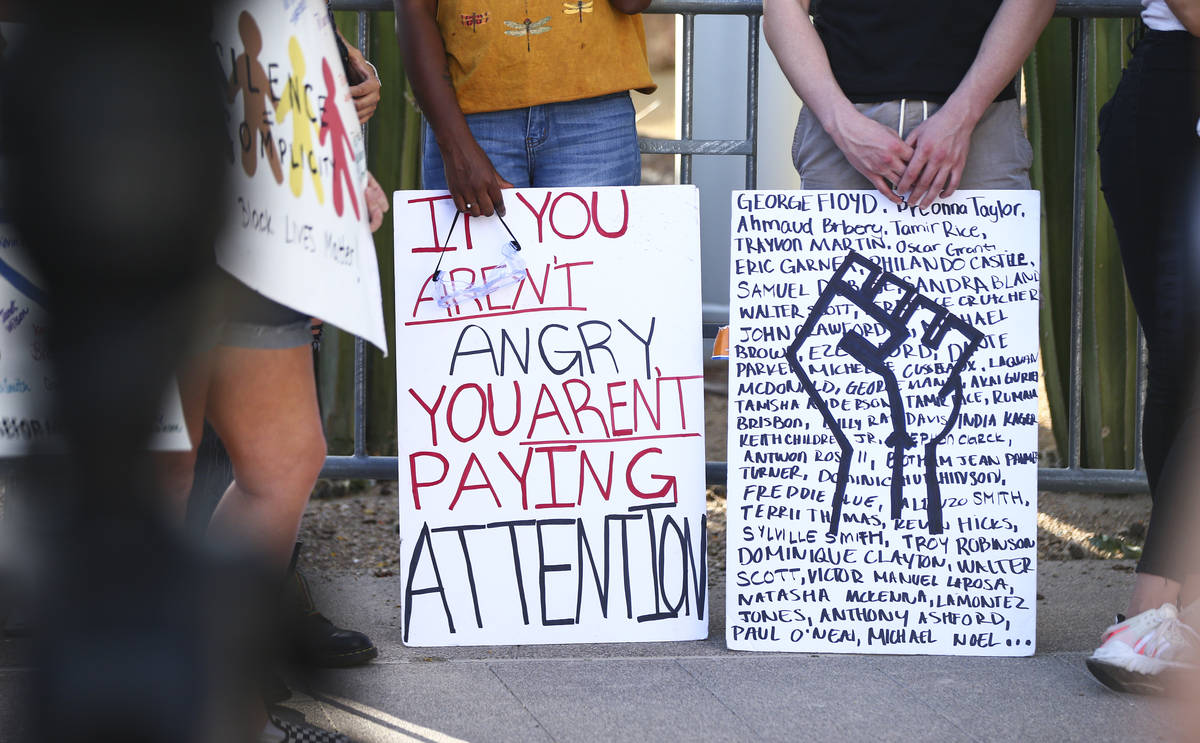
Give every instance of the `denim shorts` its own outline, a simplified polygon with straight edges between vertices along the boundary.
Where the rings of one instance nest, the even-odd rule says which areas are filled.
[[[635,110],[629,93],[625,91],[599,97],[500,111],[469,114],[466,119],[474,137],[501,176],[516,187],[606,186],[635,185],[640,184],[641,164],[637,138]],[[430,128],[426,126],[423,162],[423,188],[430,189],[447,189],[441,154]]]
[[[221,291],[221,311],[222,321],[218,321],[210,336],[210,345],[222,345],[258,349],[286,349],[312,344],[311,317],[269,299],[222,271]]]

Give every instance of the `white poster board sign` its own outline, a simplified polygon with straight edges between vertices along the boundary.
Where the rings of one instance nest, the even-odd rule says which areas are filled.
[[[275,301],[324,320],[366,339],[387,353],[377,264],[364,196],[367,175],[364,142],[325,4],[311,1],[235,0],[217,4],[213,36],[226,84],[231,181],[224,234],[218,239],[217,263],[246,284]]]
[[[451,232],[455,208],[444,191],[395,193],[399,440],[399,475],[403,640],[410,645],[565,643],[700,639],[708,635],[706,537],[697,193],[694,187],[527,189],[505,191],[506,223],[519,242],[528,273],[526,280],[457,306],[440,308],[433,299],[432,273],[439,260],[445,277],[468,284],[501,274],[502,248],[511,238],[498,218],[461,218]]]
[[[1035,651],[1039,194],[1031,191],[962,191],[923,210],[892,205],[875,192],[861,191],[734,192],[732,218],[728,509],[727,644],[734,649],[913,654],[1028,655]]]
[[[21,238],[0,209],[0,457],[14,457],[54,448],[58,429],[55,418],[53,394],[56,384],[49,342],[49,314],[46,295]],[[190,449],[190,441],[185,424],[177,385],[172,381],[165,395],[161,411],[155,423],[149,447],[156,450],[183,451]]]

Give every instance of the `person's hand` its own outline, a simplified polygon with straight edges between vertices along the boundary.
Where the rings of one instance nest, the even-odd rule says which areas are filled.
[[[351,83],[350,91],[358,117],[360,125],[365,124],[371,117],[375,111],[381,98],[381,84],[376,69],[362,55],[358,50],[348,46],[351,77]]]
[[[373,233],[382,225],[383,216],[390,208],[386,194],[373,175],[369,171],[365,193],[365,202],[367,206],[370,228]]]
[[[910,203],[926,209],[937,198],[950,196],[960,184],[975,124],[947,104],[911,131],[904,141],[913,148],[913,154],[897,186],[897,191],[905,196]]]
[[[482,149],[472,137],[448,146],[439,144],[442,154],[447,185],[456,206],[460,211],[474,217],[491,216],[495,213],[505,216],[505,210],[501,189],[514,187],[498,173]]]
[[[913,153],[912,147],[900,138],[894,131],[851,108],[837,120],[830,134],[850,164],[872,183],[881,194],[894,203],[900,203],[902,199],[892,187],[900,180]]]

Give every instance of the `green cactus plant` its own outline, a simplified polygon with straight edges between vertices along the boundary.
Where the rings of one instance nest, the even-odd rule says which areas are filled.
[[[368,14],[368,56],[377,67],[383,86],[380,104],[368,126],[368,166],[390,198],[394,191],[417,188],[419,179],[419,148],[421,121],[407,80],[394,34],[394,12],[377,12]],[[330,327],[325,334],[317,363],[319,393],[330,454],[344,454],[353,451],[354,397],[354,338]],[[367,420],[366,450],[372,454],[395,454],[397,428],[395,372],[397,349],[391,348],[387,359],[375,348],[366,346]],[[393,232],[392,211],[374,236],[381,283],[387,336],[394,344],[395,332]],[[337,11],[335,18],[345,38],[353,44],[358,44],[358,13]]]
[[[1081,42],[1092,49],[1081,104],[1087,108],[1084,137],[1083,270],[1083,329],[1081,466],[1096,468],[1129,468],[1134,465],[1135,397],[1137,393],[1136,318],[1125,285],[1115,233],[1099,187],[1099,168],[1096,154],[1098,109],[1112,95],[1129,53],[1125,41],[1136,26],[1133,19],[1052,20],[1025,66],[1028,126],[1034,150],[1033,185],[1043,193],[1041,341],[1043,367],[1055,439],[1062,459],[1067,460],[1070,343],[1072,200],[1076,94],[1075,71]],[[1091,35],[1081,34],[1073,23],[1091,24]]]

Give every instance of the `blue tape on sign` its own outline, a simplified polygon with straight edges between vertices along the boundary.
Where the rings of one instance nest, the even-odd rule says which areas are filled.
[[[45,292],[4,260],[0,258],[0,276],[7,280],[13,287],[44,308],[49,307]]]

